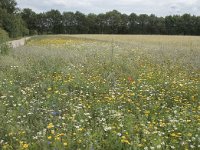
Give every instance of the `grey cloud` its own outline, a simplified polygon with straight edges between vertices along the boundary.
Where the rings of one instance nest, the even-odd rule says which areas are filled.
[[[200,3],[197,2],[200,0],[170,0],[166,1],[156,0],[83,0],[79,1],[71,0],[17,0],[18,4],[18,7],[23,8],[30,8],[37,12],[42,12],[47,11],[53,9],[57,9],[63,12],[64,11],[80,11],[84,13],[101,13],[115,9],[123,13],[125,13],[129,14],[133,12],[139,14],[155,14],[159,16],[163,16],[175,14],[181,14],[188,13],[196,15],[200,15]]]

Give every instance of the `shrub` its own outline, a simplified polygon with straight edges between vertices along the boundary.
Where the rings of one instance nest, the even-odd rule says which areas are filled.
[[[0,55],[7,55],[9,51],[9,46],[7,42],[9,38],[8,37],[8,33],[4,30],[0,28]]]
[[[32,35],[38,35],[38,34],[37,30],[29,30],[29,34]]]

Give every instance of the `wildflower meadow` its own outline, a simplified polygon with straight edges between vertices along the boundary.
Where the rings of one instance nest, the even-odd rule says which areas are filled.
[[[5,150],[110,150],[191,150],[196,150],[200,149],[200,117],[199,113],[200,109],[200,99],[199,95],[200,91],[200,37],[180,36],[150,36],[145,35],[141,36],[117,35],[52,35],[34,37],[27,41],[26,45],[10,50],[8,55],[0,55],[0,149]]]

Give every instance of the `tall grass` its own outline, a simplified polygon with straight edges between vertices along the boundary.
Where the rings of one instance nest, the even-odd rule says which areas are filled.
[[[10,55],[1,58],[0,65],[0,122],[0,149],[83,149],[94,150],[107,149],[111,150],[120,149],[152,149],[199,149],[199,94],[200,52],[198,48],[200,38],[195,37],[193,40],[184,40],[183,44],[181,38],[177,37],[170,37],[178,42],[171,45],[166,41],[165,37],[160,37],[159,42],[152,39],[157,37],[142,36],[139,40],[135,40],[135,37],[118,36],[116,39],[111,36],[93,37],[84,35],[84,39],[82,36],[44,36],[28,41],[27,45],[11,51]]]
[[[9,47],[7,43],[6,43],[8,40],[8,35],[6,31],[0,28],[0,55],[8,55],[9,51]]]

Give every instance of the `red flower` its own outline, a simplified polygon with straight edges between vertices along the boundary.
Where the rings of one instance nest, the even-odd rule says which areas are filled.
[[[134,82],[133,78],[130,76],[129,75],[128,80],[130,83]]]

